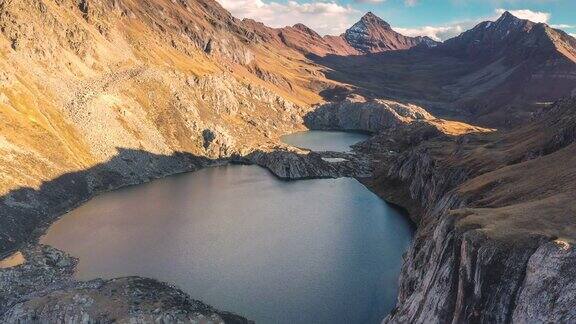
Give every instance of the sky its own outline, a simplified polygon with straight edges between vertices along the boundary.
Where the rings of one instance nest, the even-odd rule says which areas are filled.
[[[547,23],[553,27],[562,29],[576,37],[576,0],[216,0],[238,18],[251,18],[272,27],[282,27],[299,23],[303,23],[323,35],[339,35],[361,18],[366,12],[371,11],[392,25],[394,29],[408,36],[428,36],[436,40],[444,40],[453,37],[483,21],[497,19],[504,11],[508,10],[520,18]]]

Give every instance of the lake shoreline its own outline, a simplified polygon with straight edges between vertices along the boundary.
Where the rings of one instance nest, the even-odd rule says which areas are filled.
[[[293,152],[280,150],[282,151],[263,152],[259,152],[255,155],[249,156],[242,158],[235,157],[213,161],[200,160],[200,168],[196,163],[193,167],[162,173],[157,176],[144,178],[143,181],[136,181],[124,184],[101,191],[95,192],[65,209],[59,213],[56,217],[52,217],[49,221],[44,221],[41,226],[34,231],[33,238],[26,243],[24,247],[21,245],[12,251],[22,251],[25,256],[38,245],[38,240],[46,231],[50,225],[59,219],[69,211],[81,206],[91,199],[104,193],[149,182],[160,179],[177,175],[184,173],[194,172],[205,168],[235,164],[244,164],[257,165],[268,170],[281,180],[290,181],[309,179],[317,179],[347,177],[352,177],[358,180],[361,178],[354,175],[350,170],[355,168],[354,163],[332,163],[318,164],[322,167],[315,167],[318,160],[322,155],[312,152],[305,154],[297,154]],[[277,166],[286,163],[293,163],[296,155],[298,162],[308,166],[304,169],[306,174],[285,174],[279,173]],[[6,309],[18,302],[18,300],[13,300],[0,303]],[[277,154],[272,164],[268,161],[262,161],[262,157],[272,156]],[[346,168],[333,168],[332,164],[346,165]],[[362,155],[361,160],[366,164],[366,157]],[[76,282],[72,285],[82,285],[84,282]],[[356,156],[356,153],[346,155],[349,156]],[[31,292],[37,287],[30,287]],[[327,164],[331,166],[326,168]]]

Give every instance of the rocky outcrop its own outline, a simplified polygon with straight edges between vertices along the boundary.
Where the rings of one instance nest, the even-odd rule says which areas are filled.
[[[422,108],[412,104],[403,104],[398,102],[378,99],[365,102],[362,98],[350,98],[342,102],[323,104],[305,116],[304,121],[307,126],[312,129],[362,131],[377,133],[390,128],[410,123],[417,120],[431,120],[435,118]]]
[[[272,172],[276,177],[286,180],[295,180],[325,178],[354,177],[366,177],[371,175],[371,168],[369,158],[364,155],[352,153],[324,152],[311,152],[293,151],[279,148],[269,152],[257,150],[243,157],[233,159],[234,162],[255,164],[265,168]]]
[[[230,313],[217,310],[199,301],[191,299],[188,295],[178,289],[151,279],[134,277],[105,280],[100,279],[87,282],[74,282],[72,276],[77,260],[59,251],[47,246],[35,246],[26,249],[26,264],[7,269],[0,269],[0,321],[4,323],[28,323],[32,322],[49,323],[61,322],[66,323],[97,323],[102,322],[143,323],[156,322],[169,323],[176,322],[189,323],[206,321],[213,323],[251,323],[244,318]]]
[[[329,178],[338,177],[340,172],[330,163],[323,160],[320,155],[313,153],[298,153],[290,151],[280,150],[268,153],[261,151],[256,151],[248,155],[246,159],[252,163],[266,168],[279,178],[284,179],[292,179]]]
[[[73,287],[56,291],[18,303],[0,318],[4,323],[26,323],[30,322],[53,323],[59,322],[68,323],[97,323],[110,321],[125,323],[149,323],[153,322],[168,323],[196,323],[200,322],[219,323],[253,323],[240,316],[225,312],[219,311],[199,301],[190,299],[188,295],[177,289],[151,279],[132,277],[109,280],[96,280],[79,284]]]

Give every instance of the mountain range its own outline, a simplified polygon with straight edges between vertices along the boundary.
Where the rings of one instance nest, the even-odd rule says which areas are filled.
[[[281,28],[270,28],[247,18],[242,22],[249,25],[267,42],[273,42],[287,46],[303,53],[321,56],[332,55],[361,55],[378,53],[389,51],[409,49],[418,46],[433,47],[439,44],[428,37],[407,37],[393,30],[389,24],[369,11],[355,24],[343,34],[338,36],[321,36],[313,30],[302,24]]]
[[[346,88],[345,93],[357,91],[369,97],[388,97],[393,99],[417,102],[438,113],[490,126],[503,126],[524,121],[543,105],[559,98],[572,95],[576,89],[575,50],[574,38],[562,31],[543,24],[520,19],[507,12],[494,22],[483,22],[472,29],[442,43],[436,43],[431,46],[416,46],[406,51],[383,51],[369,55],[352,56],[332,55],[311,58],[319,64],[328,67],[330,77],[350,86]]]
[[[300,52],[313,62],[328,69],[326,72],[329,78],[342,84],[328,87],[321,92],[325,100],[339,100],[352,93],[357,93],[370,98],[382,97],[416,102],[439,114],[489,126],[504,126],[522,122],[534,114],[542,105],[576,92],[575,39],[566,33],[542,23],[535,23],[515,17],[506,11],[498,20],[482,22],[472,29],[442,43],[438,43],[427,37],[406,37],[394,31],[390,25],[370,12],[341,36],[322,36],[302,24],[281,28],[270,28],[251,20],[242,21],[263,43],[280,48],[288,48]]]

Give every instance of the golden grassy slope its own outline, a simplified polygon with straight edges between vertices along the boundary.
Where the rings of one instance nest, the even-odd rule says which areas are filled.
[[[0,2],[0,130],[0,194],[17,187],[30,186],[35,188],[44,181],[70,171],[85,169],[114,156],[118,147],[140,149],[160,154],[182,151],[213,157],[239,152],[268,143],[282,134],[302,127],[300,118],[311,105],[321,101],[318,90],[311,90],[310,83],[329,83],[304,56],[287,48],[271,49],[253,39],[253,33],[213,1],[174,2],[169,0],[121,1],[96,0],[90,1],[87,9],[70,0],[21,0]],[[202,132],[207,129],[214,131],[219,137],[211,148],[204,150]]]

